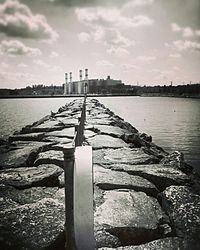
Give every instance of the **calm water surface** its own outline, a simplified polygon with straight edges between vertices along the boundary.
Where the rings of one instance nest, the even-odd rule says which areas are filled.
[[[170,152],[178,150],[184,153],[186,161],[195,167],[200,174],[200,99],[180,98],[158,97],[113,97],[111,98],[98,98],[102,103],[134,126],[141,132],[145,132],[153,137],[153,142],[162,147],[167,151]]]
[[[59,108],[67,103],[71,102],[75,98],[30,98],[26,99],[0,99],[0,115],[1,119],[0,124],[0,137],[4,137],[9,135],[13,133],[14,131],[19,130],[24,126],[28,125],[51,113],[51,111],[57,111]]]
[[[154,142],[169,152],[176,150],[179,150],[183,152],[188,163],[192,164],[196,169],[200,169],[200,118],[200,100],[196,99],[153,97],[103,97],[98,98],[102,103],[130,123],[140,131],[152,135]],[[24,126],[34,122],[53,111],[57,111],[58,108],[73,100],[75,98],[52,98],[38,99],[31,98],[29,99],[0,99],[0,115],[1,119],[0,124],[0,136],[7,136],[11,134],[16,130],[20,130]]]

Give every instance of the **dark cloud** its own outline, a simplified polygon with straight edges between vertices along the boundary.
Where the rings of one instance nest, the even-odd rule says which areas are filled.
[[[0,32],[4,33],[9,36],[18,37],[38,39],[56,40],[58,36],[56,32],[52,29],[48,23],[44,15],[40,15],[38,14],[34,15],[31,10],[27,5],[20,3],[17,1],[10,0],[6,0],[3,4],[0,4]]]
[[[161,0],[160,4],[167,14],[169,18],[175,22],[175,21],[180,24],[180,25],[185,26],[189,24],[195,28],[200,29],[200,1],[198,0],[172,0],[168,1],[164,0]]]
[[[110,6],[117,5],[122,5],[127,2],[129,1],[127,0],[95,0],[45,0],[47,1],[55,4],[59,4],[71,7],[75,7],[90,6],[99,6],[112,5]]]

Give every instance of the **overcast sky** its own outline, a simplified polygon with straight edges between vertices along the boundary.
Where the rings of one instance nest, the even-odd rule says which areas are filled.
[[[73,71],[73,80],[79,80],[79,69],[89,68],[89,78],[106,78],[108,74],[115,79],[120,79],[127,84],[135,84],[160,85],[169,84],[172,80],[174,85],[200,82],[200,0],[70,0],[0,0],[0,88],[19,88],[34,84],[57,85],[64,83],[64,73]]]

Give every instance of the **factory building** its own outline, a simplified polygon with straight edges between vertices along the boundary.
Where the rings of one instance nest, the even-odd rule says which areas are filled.
[[[69,73],[69,81],[68,78],[68,73],[65,73],[65,78],[64,91],[64,95],[71,94],[83,94],[88,92],[88,88],[87,90],[88,84],[88,69],[85,69],[85,77],[83,80],[82,70],[79,71],[79,75],[80,79],[79,81],[72,81],[72,72]]]
[[[69,73],[69,81],[68,78],[68,73],[65,73],[64,96],[65,95],[71,95],[75,94],[80,95],[87,93],[93,94],[94,93],[101,93],[102,91],[103,90],[111,88],[118,86],[124,86],[124,85],[121,80],[115,80],[110,78],[110,76],[108,76],[106,80],[102,79],[88,79],[88,69],[85,69],[85,75],[83,80],[83,74],[82,70],[79,70],[79,81],[72,81],[72,72]]]

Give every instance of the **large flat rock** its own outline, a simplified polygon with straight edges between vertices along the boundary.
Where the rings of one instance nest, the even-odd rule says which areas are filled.
[[[49,198],[45,198],[35,203],[23,205],[10,209],[5,210],[0,212],[0,222],[1,220],[0,229],[0,249],[13,249],[22,250],[27,249],[32,250],[55,249],[59,249],[59,246],[64,248],[64,224],[65,212],[64,205],[58,202],[58,200]]]
[[[84,135],[86,139],[93,137],[97,135],[98,134],[90,130],[86,129],[84,131]]]
[[[129,147],[129,144],[125,143],[122,139],[118,138],[116,138],[106,135],[97,135],[93,137],[88,139],[88,143],[89,142],[91,146],[92,144],[93,149],[112,148],[116,148]]]
[[[21,189],[36,186],[58,186],[59,182],[58,177],[62,174],[63,170],[59,167],[55,165],[51,164],[44,164],[37,167],[22,168],[18,168],[12,169],[14,168],[2,170],[0,172],[0,183],[13,186]]]
[[[101,189],[96,185],[94,185],[94,210],[96,211],[97,208],[104,203],[105,199],[104,201],[104,193],[105,191]]]
[[[121,148],[119,149],[105,149],[97,150],[93,151],[93,162],[97,164],[101,164],[108,165],[116,163],[136,165],[141,164],[158,163],[159,161],[156,157],[146,154],[142,149],[130,148]]]
[[[2,184],[0,184],[0,211],[2,211],[6,209],[9,209],[17,207],[19,204],[13,200],[7,195],[6,196],[4,191],[3,193],[3,189],[6,189],[4,188],[9,189],[13,187],[6,186]]]
[[[132,189],[136,191],[140,191],[144,192],[149,195],[155,196],[159,193],[158,192],[157,188],[151,183],[145,179],[139,176],[132,176],[126,173],[122,172],[113,171],[109,169],[106,169],[97,165],[94,165],[94,183],[99,187],[104,190],[111,190],[123,188],[126,189]]]
[[[114,121],[110,118],[102,118],[104,119],[100,118],[102,119],[99,118],[99,119],[96,117],[91,117],[91,116],[87,118],[87,124],[92,125],[98,125],[96,124],[101,125],[113,125],[114,123]]]
[[[97,208],[95,215],[95,225],[103,225],[107,232],[118,237],[122,245],[140,244],[156,239],[160,238],[162,233],[160,227],[161,221],[164,221],[163,213],[159,204],[156,199],[148,196],[144,192],[127,191],[120,190],[116,191],[109,191],[105,192],[104,197],[105,201],[102,205]]]
[[[113,164],[111,168],[114,170],[123,171],[124,171],[132,175],[137,175],[143,177],[156,185],[157,188],[161,191],[162,191],[167,187],[171,185],[176,185],[187,184],[189,185],[191,181],[188,175],[184,174],[181,170],[168,166],[160,164],[136,165],[132,166],[127,164]]]
[[[119,137],[119,138],[123,136],[126,133],[131,133],[126,130],[122,129],[121,128],[116,126],[100,125],[94,125],[92,129],[92,130],[101,134],[104,134],[109,135],[115,137]]]
[[[87,110],[89,114],[89,116],[94,117],[100,119],[110,118],[111,115],[109,114],[107,109],[102,107],[97,107],[96,105],[92,105],[88,104],[87,106]]]
[[[93,109],[90,113],[92,116],[98,119],[107,119],[111,118],[110,114],[109,114],[103,109],[96,109],[98,110]]]
[[[63,110],[62,112],[55,114],[55,116],[53,117],[58,118],[62,117],[66,118],[70,118],[71,116],[71,110]]]
[[[102,225],[98,225],[96,224],[94,228],[94,233],[96,245],[96,249],[100,249],[100,248],[105,246],[108,247],[116,247],[121,246],[120,240],[119,240],[117,236],[113,235],[107,231],[105,229]]]
[[[50,119],[41,124],[35,127],[40,128],[46,128],[55,127],[58,126],[59,127],[63,124],[57,119]]]
[[[181,241],[182,240],[177,237],[170,237],[168,238],[160,239],[152,241],[148,243],[139,245],[140,246],[129,246],[113,248],[109,248],[103,247],[104,248],[99,248],[99,250],[181,250],[185,249],[181,247],[183,247],[183,245]]]
[[[54,145],[52,145],[51,149],[54,150],[58,151],[62,151],[64,147],[65,148],[69,146],[72,146],[72,140],[71,140],[67,142],[61,142]]]
[[[58,121],[67,127],[75,127],[73,126],[78,125],[78,119],[73,117],[67,118],[61,117],[56,119],[58,120]]]
[[[39,124],[39,125],[37,124],[33,126],[28,126],[24,128],[23,129],[21,132],[26,134],[27,133],[44,132],[48,132],[58,130],[64,129],[63,128],[66,126],[62,123],[58,121],[60,120],[54,119],[50,120],[49,120],[42,122],[44,123]]]
[[[17,189],[11,186],[1,184],[0,187],[0,201],[1,199],[0,207],[0,211],[2,211],[6,209],[10,209],[18,206],[27,204],[34,203],[45,198],[51,198],[55,196],[56,198],[56,194],[59,189],[57,188],[59,187],[35,187],[29,188],[22,190]]]
[[[62,138],[62,137],[61,137],[50,136],[46,137],[42,140],[48,142],[52,142],[51,150],[52,149],[53,149],[56,144],[68,144],[72,142],[72,139],[66,138],[67,137]]]
[[[75,128],[73,127],[69,127],[71,128],[67,128],[61,129],[63,130],[49,132],[45,134],[45,137],[54,137],[69,138],[73,138],[75,134]]]
[[[180,151],[176,151],[164,157],[161,162],[162,164],[173,167],[174,168],[178,169],[188,174],[192,173],[193,168],[187,164],[186,164],[184,160],[184,156],[183,153],[179,152]]]
[[[45,148],[49,147],[50,144],[49,143],[41,142],[23,142],[25,143],[20,143],[16,144],[16,148],[4,153],[0,154],[0,168],[2,169],[8,168],[27,167],[32,166],[33,163],[38,153]]]
[[[39,153],[34,163],[34,166],[38,166],[42,164],[53,164],[63,168],[64,160],[64,155],[62,151],[54,150],[50,150],[43,152]]]
[[[44,133],[31,133],[27,134],[19,134],[13,135],[9,137],[9,142],[18,141],[41,141],[43,139],[44,135]]]
[[[162,197],[162,201],[163,207],[168,214],[174,225],[175,226],[176,234],[181,237],[185,237],[187,240],[189,249],[200,249],[200,236],[199,238],[200,232],[200,196],[191,192],[193,191],[187,187],[183,186],[171,186],[166,189],[163,193]]]

